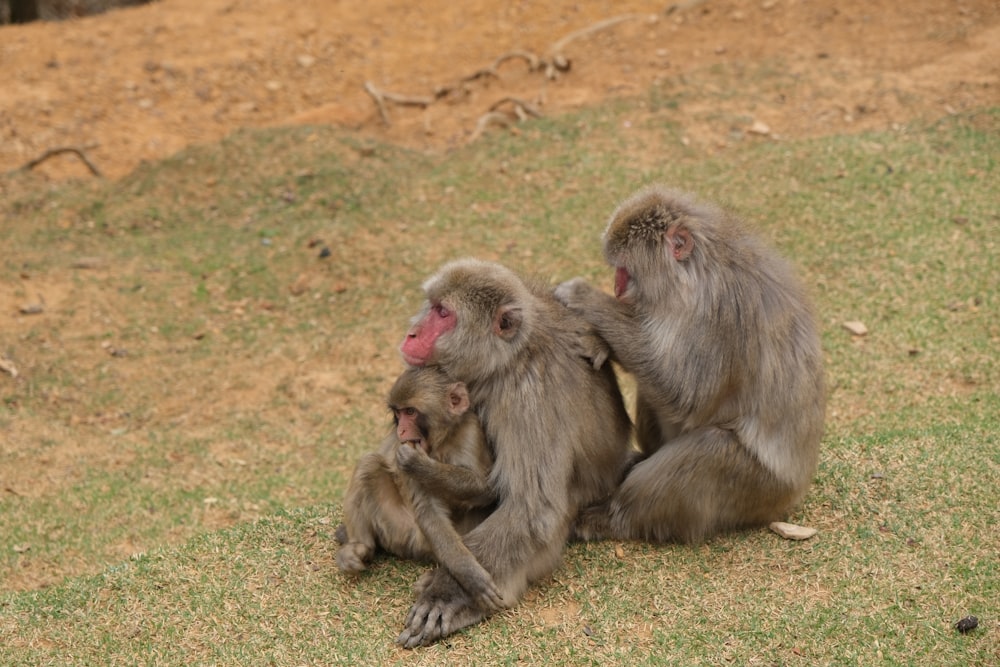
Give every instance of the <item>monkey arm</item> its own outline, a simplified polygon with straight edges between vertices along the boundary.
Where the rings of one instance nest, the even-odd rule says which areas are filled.
[[[453,507],[461,506],[470,508],[486,506],[494,502],[495,495],[489,485],[487,477],[479,472],[463,466],[444,463],[434,460],[423,451],[413,447],[401,446],[397,451],[397,464],[401,473],[405,475],[422,491]]]
[[[581,278],[575,278],[558,285],[554,292],[555,298],[592,326],[600,343],[610,349],[610,357],[631,372],[637,367],[648,362],[648,349],[636,343],[642,333],[640,325],[636,320],[633,307],[597,289]],[[599,354],[600,348],[597,343],[590,342],[595,346],[595,352]],[[587,339],[584,335],[579,344],[585,346]],[[600,364],[594,361],[594,368],[600,368]]]
[[[500,592],[493,579],[464,544],[449,516],[448,507],[439,499],[424,493],[414,479],[407,477],[405,482],[410,485],[410,492],[413,499],[416,521],[431,547],[438,563],[450,572],[481,609],[492,613],[504,607],[504,602]]]

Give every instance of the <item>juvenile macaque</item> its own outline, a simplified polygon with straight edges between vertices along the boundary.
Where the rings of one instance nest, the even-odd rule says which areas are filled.
[[[448,376],[465,383],[495,456],[489,482],[498,503],[495,510],[462,538],[464,543],[497,584],[507,606],[517,602],[531,582],[550,574],[559,562],[573,520],[580,509],[609,496],[624,474],[632,428],[611,366],[601,364],[603,351],[586,322],[556,301],[549,286],[527,283],[503,266],[475,260],[461,260],[448,264],[424,283],[426,301],[400,348],[409,365],[442,368]],[[406,647],[429,643],[485,618],[490,611],[476,603],[448,569],[439,567],[426,574],[418,584],[418,594],[397,642]]]
[[[378,546],[401,557],[436,560],[449,571],[481,608],[494,612],[503,606],[502,597],[488,572],[477,562],[458,536],[484,519],[495,499],[486,479],[493,461],[478,419],[471,410],[466,385],[451,380],[437,368],[409,369],[400,376],[389,393],[389,406],[393,413],[394,428],[377,451],[365,455],[358,464],[345,496],[343,530],[337,530],[342,543],[337,555],[338,566],[347,573],[362,571]]]
[[[825,412],[823,361],[817,327],[804,290],[786,261],[746,230],[742,222],[726,211],[666,188],[650,187],[629,198],[613,213],[604,235],[604,254],[615,269],[614,298],[576,278],[557,287],[556,297],[587,320],[611,347],[611,357],[636,377],[636,429],[642,457],[612,497],[584,511],[574,527],[575,536],[584,539],[606,538],[698,542],[727,529],[768,523],[781,518],[805,495],[816,468]]]

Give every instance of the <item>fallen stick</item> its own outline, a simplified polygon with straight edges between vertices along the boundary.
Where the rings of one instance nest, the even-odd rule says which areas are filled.
[[[28,162],[19,169],[29,171],[51,157],[66,153],[76,154],[92,174],[97,177],[102,177],[102,173],[88,158],[82,149],[74,147],[57,147],[46,151],[40,156]]]
[[[569,61],[562,52],[569,43],[575,40],[628,21],[643,19],[653,19],[656,15],[632,13],[618,16],[603,20],[568,34],[556,42],[549,48],[546,69],[546,76],[550,79],[556,79],[558,71],[565,71],[569,69]]]
[[[541,118],[542,114],[537,108],[521,99],[513,97],[504,97],[493,104],[489,109],[490,113],[496,111],[506,103],[510,103],[514,107],[515,113],[522,121],[528,116],[532,116],[536,118]]]
[[[403,106],[418,106],[422,108],[426,108],[433,102],[432,98],[424,97],[406,96],[378,89],[370,81],[366,81],[364,85],[364,89],[374,100],[384,123],[388,126],[391,122],[385,102],[388,101]]]

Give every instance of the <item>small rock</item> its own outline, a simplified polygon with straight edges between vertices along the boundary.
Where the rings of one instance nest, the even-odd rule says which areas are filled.
[[[18,378],[18,371],[13,361],[4,357],[0,357],[0,371],[6,372],[13,378]]]
[[[299,65],[304,68],[308,68],[316,63],[316,58],[310,55],[306,54],[300,54],[296,59]]]
[[[310,287],[310,276],[306,273],[301,273],[297,278],[295,282],[291,285],[289,289],[292,295],[298,296],[306,292]]]
[[[71,263],[71,268],[78,269],[95,269],[100,268],[103,264],[103,259],[96,257],[82,257]]]
[[[859,321],[845,321],[842,326],[853,335],[858,336],[867,336],[868,330],[865,324]]]
[[[40,314],[44,312],[44,305],[39,303],[31,303],[29,304],[24,304],[20,306],[19,311],[22,314],[27,315],[31,315]]]
[[[970,615],[959,620],[955,625],[955,629],[962,634],[966,634],[974,630],[978,627],[978,617]]]
[[[765,123],[759,120],[755,120],[749,129],[750,133],[756,134],[764,136],[769,135],[771,131],[770,127]]]
[[[819,532],[815,528],[799,526],[794,524],[783,522],[773,522],[768,526],[771,530],[786,539],[802,541],[800,540],[806,540],[816,535]]]

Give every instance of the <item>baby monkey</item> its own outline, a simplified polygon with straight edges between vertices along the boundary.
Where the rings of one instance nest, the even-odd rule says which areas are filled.
[[[345,573],[361,572],[374,555],[377,546],[403,558],[434,559],[448,570],[484,611],[493,612],[506,606],[494,581],[463,542],[460,536],[480,523],[494,507],[496,499],[487,479],[493,462],[478,416],[471,411],[468,390],[462,382],[454,382],[436,366],[404,370],[389,392],[388,401],[395,425],[376,451],[362,456],[350,481],[344,501],[344,520],[335,533],[341,545],[337,555],[337,564]]]

